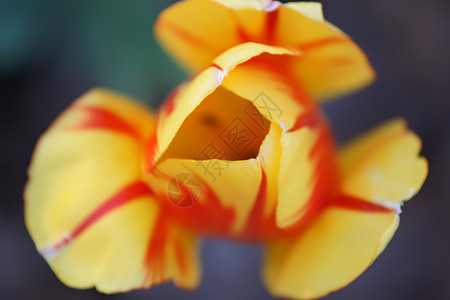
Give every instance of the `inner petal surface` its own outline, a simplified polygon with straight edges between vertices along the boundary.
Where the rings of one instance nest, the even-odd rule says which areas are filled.
[[[270,128],[270,123],[255,107],[253,103],[231,92],[224,88],[219,87],[216,91],[204,99],[200,105],[186,118],[169,146],[160,159],[163,160],[170,158],[192,159],[199,160],[218,159],[234,161],[256,158],[259,152],[260,147]]]

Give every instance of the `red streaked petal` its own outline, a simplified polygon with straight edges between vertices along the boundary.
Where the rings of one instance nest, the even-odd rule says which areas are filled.
[[[90,105],[84,105],[76,103],[70,107],[70,109],[83,111],[87,113],[87,118],[69,128],[69,129],[78,130],[101,129],[110,130],[122,133],[128,134],[138,139],[141,139],[140,132],[130,124],[115,113],[104,108],[94,106]]]
[[[29,171],[29,179],[25,192],[25,214],[26,224],[31,236],[57,276],[67,285],[76,288],[88,288],[95,287],[102,292],[109,293],[123,291],[141,287],[149,270],[145,263],[148,245],[154,232],[159,231],[157,220],[162,210],[146,183],[142,181],[144,152],[143,141],[152,135],[154,123],[152,114],[143,107],[116,94],[97,89],[86,94],[64,112],[42,137],[37,145]],[[176,234],[164,247],[165,277],[186,288],[192,288],[200,281],[197,259],[197,238],[191,233]]]
[[[116,209],[132,201],[143,197],[144,196],[152,196],[152,192],[148,186],[143,182],[137,181],[125,187],[103,203],[84,219],[74,230],[69,233],[60,241],[50,247],[40,250],[41,255],[48,258],[56,254],[61,248],[65,247],[91,226]]]
[[[281,238],[270,243],[267,250],[264,269],[264,278],[267,286],[272,294],[277,297],[300,299],[320,298],[336,290],[344,287],[359,276],[372,262],[389,241],[398,226],[398,215],[393,212],[386,212],[370,213],[334,207],[329,207],[320,214],[311,224],[298,234],[285,238]]]

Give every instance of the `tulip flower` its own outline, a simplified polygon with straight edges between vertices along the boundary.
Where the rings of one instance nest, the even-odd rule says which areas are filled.
[[[397,227],[400,205],[418,191],[426,176],[427,162],[418,156],[420,141],[401,120],[392,121],[338,151],[327,123],[311,98],[297,86],[291,86],[281,79],[255,86],[247,86],[242,81],[246,68],[261,56],[299,55],[282,48],[247,43],[230,49],[214,60],[211,66],[179,87],[166,101],[155,117],[151,111],[122,96],[100,89],[94,90],[81,97],[60,116],[39,141],[31,163],[25,197],[25,214],[27,226],[39,250],[62,281],[71,287],[86,288],[94,286],[100,291],[109,293],[149,287],[170,280],[182,288],[196,288],[200,279],[198,252],[200,236],[213,236],[265,244],[267,249],[264,265],[264,278],[269,289],[276,296],[299,298],[317,297],[342,287],[357,277],[385,247]],[[255,88],[265,92],[254,99],[244,96]],[[180,204],[180,199],[190,199],[191,205]]]
[[[50,127],[38,142],[29,170],[29,179],[25,192],[25,218],[27,227],[37,247],[61,281],[74,288],[96,288],[101,292],[112,293],[144,288],[171,281],[181,288],[192,289],[198,286],[201,276],[199,250],[201,237],[217,237],[264,245],[263,278],[268,289],[274,296],[290,298],[317,298],[343,287],[359,276],[385,248],[398,226],[401,204],[418,192],[427,175],[427,161],[419,155],[421,141],[401,119],[392,120],[338,150],[332,132],[316,100],[352,90],[373,79],[371,68],[360,49],[340,32],[320,19],[315,8],[305,14],[304,7],[317,7],[312,4],[280,5],[276,2],[252,1],[217,1],[191,0],[177,4],[162,15],[157,25],[158,37],[167,36],[165,43],[178,46],[172,48],[195,74],[172,93],[156,113],[126,97],[103,89],[92,90],[73,103]],[[196,12],[211,12],[210,19],[228,27],[222,17],[236,10],[249,18],[245,35],[260,36],[261,16],[277,11],[281,14],[273,22],[289,23],[314,39],[326,31],[344,39],[335,45],[300,47],[289,43],[275,33],[269,34],[271,43],[250,39],[229,42],[228,31],[216,32],[213,26],[200,26],[194,30],[212,30],[206,40],[222,43],[215,53],[200,43],[180,44],[180,35],[195,41],[201,41],[189,29],[200,17],[189,19],[185,25],[168,28],[163,20],[184,5],[196,5]],[[180,15],[174,15],[172,21],[178,21]]]

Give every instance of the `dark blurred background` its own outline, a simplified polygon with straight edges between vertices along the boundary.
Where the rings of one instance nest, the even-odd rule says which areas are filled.
[[[158,47],[152,36],[152,25],[158,13],[174,1],[137,0],[131,1],[83,0],[0,0],[0,92],[1,172],[0,189],[2,199],[0,203],[0,299],[100,299],[108,297],[93,290],[81,291],[70,289],[60,283],[37,252],[24,226],[22,207],[22,190],[26,180],[26,170],[35,142],[57,115],[82,93],[95,86],[109,87],[133,96],[155,108],[170,90],[186,76]],[[344,142],[371,127],[394,116],[404,116],[423,141],[423,155],[429,159],[430,173],[421,192],[404,207],[399,230],[386,250],[362,276],[343,290],[331,295],[326,299],[450,299],[450,135],[448,130],[450,109],[450,2],[446,0],[339,0],[323,1],[326,17],[354,38],[367,53],[378,73],[378,82],[363,91],[327,105],[326,109],[339,141]],[[203,251],[204,273],[202,284],[197,291],[185,292],[168,283],[150,290],[110,296],[111,299],[271,299],[260,280],[259,269],[262,255],[260,247],[207,240]]]

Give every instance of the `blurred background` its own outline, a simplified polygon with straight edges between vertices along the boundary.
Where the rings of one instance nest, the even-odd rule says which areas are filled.
[[[103,86],[131,95],[156,108],[168,92],[187,76],[159,49],[152,35],[152,26],[158,13],[174,1],[138,0],[131,1],[83,0],[0,0],[0,125],[1,139],[0,162],[1,166],[0,237],[0,299],[180,299],[271,299],[258,276],[262,254],[259,247],[207,239],[203,251],[204,273],[202,284],[196,291],[188,292],[167,284],[148,290],[110,296],[100,294],[93,290],[81,291],[70,289],[60,283],[37,252],[24,226],[22,190],[26,181],[26,170],[36,141],[58,114],[80,95],[94,86]],[[329,104],[325,108],[340,143],[347,141],[371,127],[394,116],[404,116],[423,141],[423,155],[429,160],[430,173],[420,193],[404,206],[399,230],[386,250],[364,274],[345,289],[331,295],[326,299],[450,299],[450,133],[449,129],[450,107],[450,2],[446,0],[339,0],[323,1],[326,18],[352,36],[367,53],[378,73],[378,82],[363,91]]]

